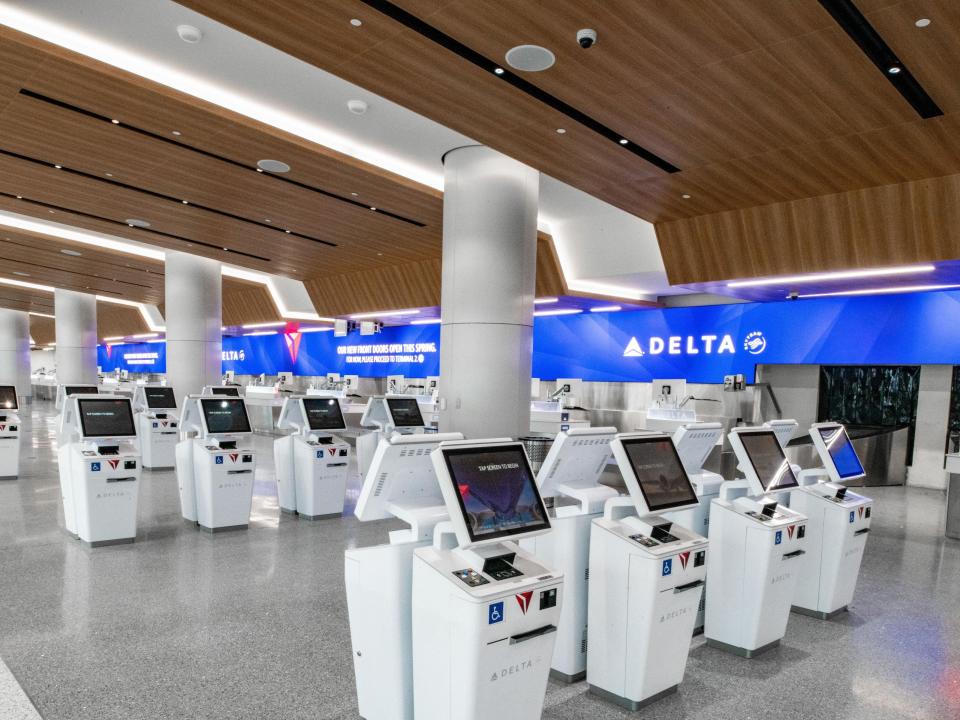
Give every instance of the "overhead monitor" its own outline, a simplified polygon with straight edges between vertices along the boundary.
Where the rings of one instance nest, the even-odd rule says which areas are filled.
[[[210,387],[212,395],[216,396],[239,397],[239,388],[235,387],[220,386]]]
[[[812,431],[814,443],[834,481],[848,481],[864,477],[866,473],[844,426],[839,424],[817,425]]]
[[[731,433],[731,444],[738,456],[742,470],[754,487],[754,492],[759,488],[760,492],[778,492],[798,487],[798,481],[778,439],[774,430],[765,429]]]
[[[457,445],[439,448],[445,470],[442,474],[438,467],[438,476],[461,547],[489,543],[504,539],[532,535],[550,529],[550,522],[522,444],[513,442],[491,445]]]
[[[443,441],[463,440],[463,436],[458,433],[434,434],[397,435],[380,440],[364,480],[355,510],[356,517],[363,521],[386,519],[398,515],[397,507],[422,508],[440,508],[446,516],[444,497],[439,486],[430,453]]]
[[[81,398],[76,400],[77,404],[82,437],[91,439],[106,438],[136,437],[136,433],[131,402],[128,398],[105,398],[101,399],[87,398]]]
[[[388,412],[390,413],[393,425],[398,428],[424,427],[424,420],[416,398],[410,397],[387,397],[386,401]]]
[[[323,431],[346,430],[345,421],[339,401],[335,398],[327,398],[309,397],[302,400],[303,405],[309,429],[313,431]]]
[[[18,398],[15,386],[0,386],[0,410],[18,410]]]
[[[611,442],[617,433],[615,427],[598,427],[594,428],[577,428],[561,432],[557,435],[546,456],[537,475],[537,483],[542,497],[554,497],[560,493],[559,486],[576,487],[591,487],[596,486],[612,455]]]
[[[654,513],[696,506],[698,499],[675,446],[670,436],[663,434],[644,434],[640,435],[617,436],[613,446],[624,481],[641,514]]]
[[[237,398],[223,398],[200,398],[203,420],[207,433],[213,435],[226,435],[247,434],[252,432],[244,400]]]
[[[65,395],[68,396],[83,394],[99,394],[99,388],[96,386],[73,386],[69,385],[64,388]]]
[[[148,409],[176,409],[177,405],[173,387],[168,387],[147,386],[143,390]]]

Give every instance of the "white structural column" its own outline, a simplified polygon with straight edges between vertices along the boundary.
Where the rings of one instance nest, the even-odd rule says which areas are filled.
[[[444,192],[440,364],[440,430],[461,432],[468,438],[519,436],[529,433],[533,314],[535,286],[539,172],[483,146],[468,146],[448,152],[444,159]]]
[[[0,309],[0,385],[16,385],[18,396],[26,398],[32,395],[31,384],[29,317],[26,312],[4,309]]]
[[[56,370],[58,383],[65,384],[97,385],[97,312],[95,295],[84,293],[55,289]]]
[[[221,380],[222,320],[222,289],[221,266],[219,262],[183,253],[166,252],[165,272],[166,371],[168,380],[178,397],[200,393],[205,385],[219,384]]]

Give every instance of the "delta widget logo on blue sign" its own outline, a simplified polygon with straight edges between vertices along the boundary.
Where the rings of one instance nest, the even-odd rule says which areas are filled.
[[[664,559],[662,565],[662,576],[667,576],[671,575],[672,571],[672,559]]]

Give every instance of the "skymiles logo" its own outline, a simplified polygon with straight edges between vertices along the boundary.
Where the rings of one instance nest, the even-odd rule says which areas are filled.
[[[643,357],[647,355],[690,355],[735,354],[736,350],[732,335],[726,334],[721,336],[710,334],[698,336],[670,336],[666,337],[652,336],[647,340],[645,346],[635,337],[631,337],[623,353],[623,357]]]

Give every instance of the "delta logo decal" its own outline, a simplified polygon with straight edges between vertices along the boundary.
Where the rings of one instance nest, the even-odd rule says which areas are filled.
[[[524,615],[528,612],[533,595],[533,591],[526,591],[515,596],[518,603]]]
[[[302,333],[298,331],[292,332],[283,335],[291,360],[291,362],[296,363],[302,337]]]
[[[110,459],[112,460],[108,460],[108,462],[113,470],[116,470],[119,464],[120,460],[118,459]]]
[[[787,528],[788,534],[789,539],[793,539],[795,531],[795,527],[796,526],[792,525]]]
[[[6,425],[0,424],[0,432],[1,432],[5,431]]]
[[[231,460],[232,463],[236,463],[239,456],[239,454],[237,453],[230,453],[229,456]]]
[[[105,349],[107,358],[110,359],[112,356],[112,345],[110,344],[106,344]]]
[[[864,512],[864,508],[865,507],[861,506],[858,509],[858,514],[861,519],[863,518]],[[2,430],[2,426],[0,426],[0,430]]]
[[[336,448],[329,448],[328,450],[328,454],[332,457],[336,456],[337,450]]]
[[[623,357],[643,357],[645,354],[636,337],[631,337],[630,341],[629,341],[623,354]]]
[[[690,552],[688,550],[687,552],[683,552],[679,554],[679,558],[683,569],[686,570],[690,556]]]

